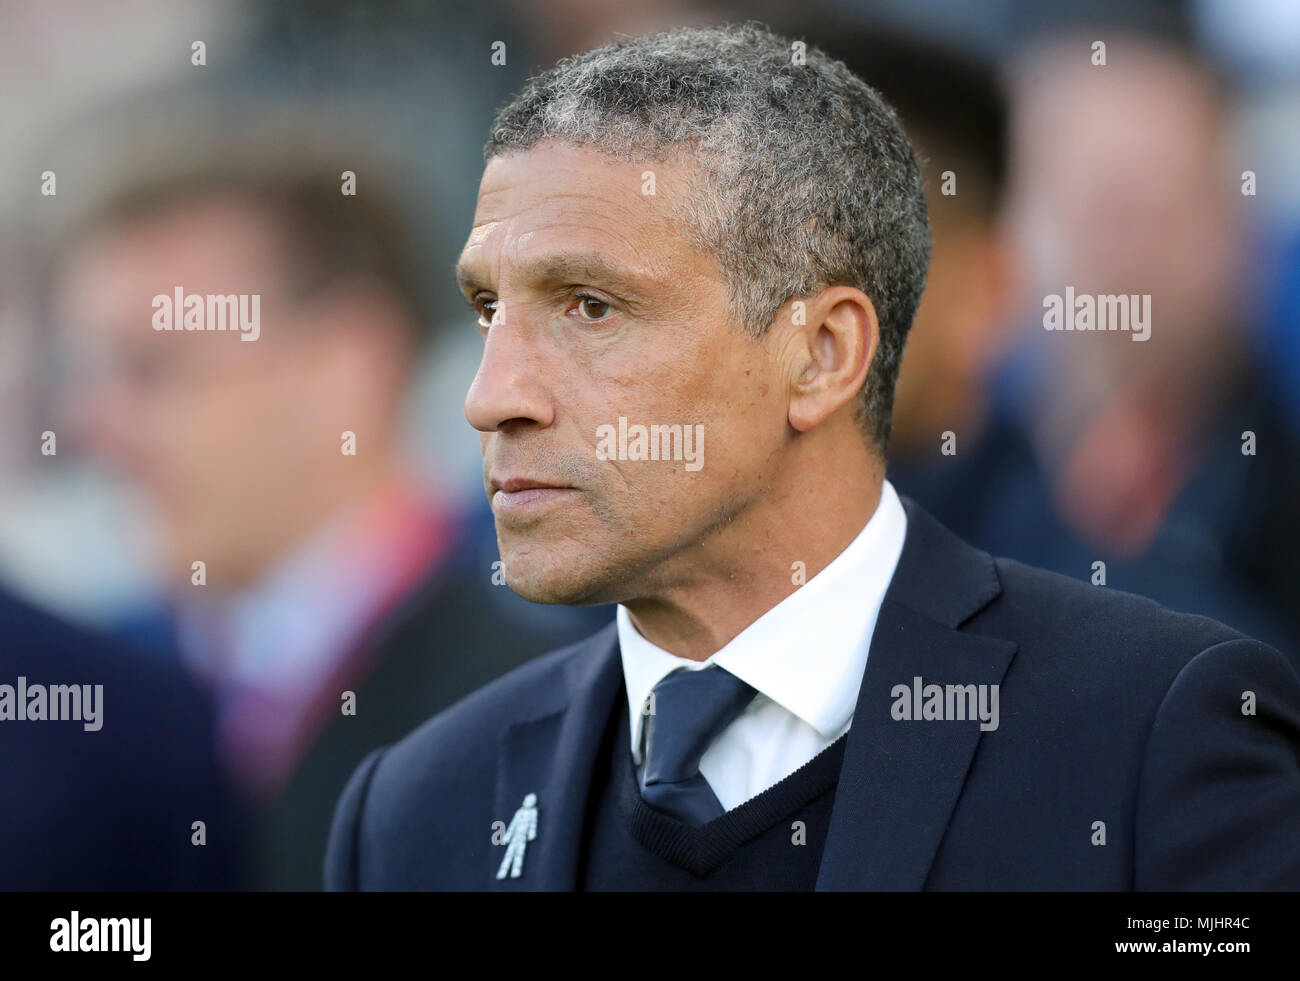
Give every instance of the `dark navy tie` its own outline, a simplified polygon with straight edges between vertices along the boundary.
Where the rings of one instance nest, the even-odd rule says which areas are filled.
[[[679,670],[667,676],[654,687],[646,711],[646,756],[642,779],[642,794],[646,803],[687,823],[699,826],[723,814],[725,810],[699,770],[701,756],[722,730],[741,714],[756,694],[757,690],[717,665],[699,670]]]

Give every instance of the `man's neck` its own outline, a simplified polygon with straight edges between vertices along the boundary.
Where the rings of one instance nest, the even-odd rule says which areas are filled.
[[[873,457],[859,480],[854,467],[811,468],[803,472],[818,474],[820,482],[798,481],[784,492],[775,490],[764,496],[760,513],[749,512],[713,535],[708,543],[698,546],[705,554],[690,557],[690,572],[652,594],[624,603],[639,633],[657,646],[676,655],[698,661],[705,660],[825,568],[859,535],[879,506],[884,469]]]

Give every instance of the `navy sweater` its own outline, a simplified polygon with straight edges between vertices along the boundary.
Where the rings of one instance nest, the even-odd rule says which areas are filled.
[[[582,861],[577,882],[587,891],[811,891],[816,883],[846,740],[843,736],[803,767],[760,794],[702,826],[687,825],[643,802],[629,745],[629,722],[626,696],[621,694],[606,730],[588,804]]]

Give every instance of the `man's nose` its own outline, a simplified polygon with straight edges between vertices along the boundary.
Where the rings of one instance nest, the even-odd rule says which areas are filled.
[[[545,360],[536,346],[535,333],[522,324],[493,324],[487,335],[479,368],[466,396],[465,415],[472,426],[481,432],[497,431],[515,421],[547,427],[554,421],[553,408],[544,379]]]

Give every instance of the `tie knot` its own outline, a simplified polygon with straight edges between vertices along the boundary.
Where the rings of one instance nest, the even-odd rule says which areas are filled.
[[[680,669],[662,679],[654,688],[646,722],[646,762],[644,774],[644,785],[681,782],[698,774],[700,758],[720,732],[743,712],[757,692],[754,688],[717,665],[698,670]]]

